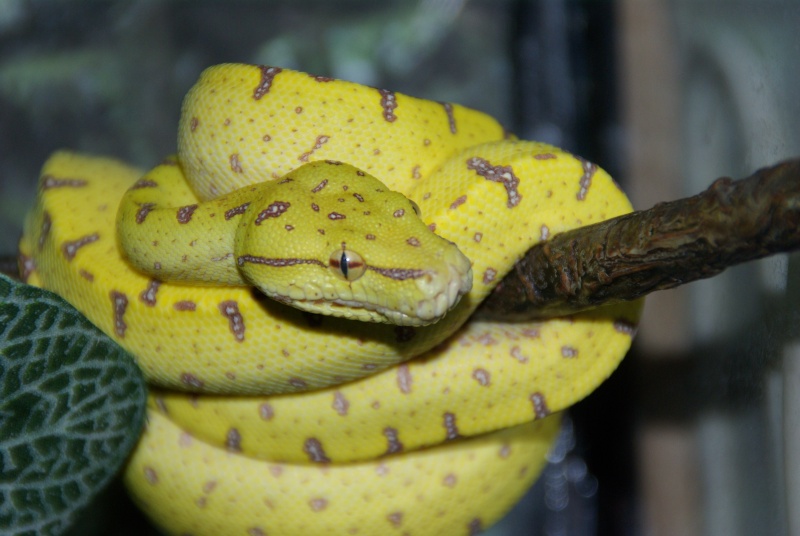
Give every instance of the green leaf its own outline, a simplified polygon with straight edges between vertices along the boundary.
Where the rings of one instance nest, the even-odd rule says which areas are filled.
[[[50,535],[64,532],[75,516],[110,480],[125,460],[140,434],[144,418],[146,391],[143,376],[130,355],[101,332],[63,299],[52,293],[18,283],[0,274],[0,533],[19,535]]]

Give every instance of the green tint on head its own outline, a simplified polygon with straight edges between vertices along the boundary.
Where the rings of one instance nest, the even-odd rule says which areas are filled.
[[[261,190],[248,207],[237,232],[235,252],[238,266],[246,278],[271,297],[305,310],[366,321],[395,323],[403,325],[423,325],[437,321],[472,287],[470,261],[451,243],[434,234],[418,216],[416,207],[403,195],[390,190],[379,180],[347,164],[329,161],[308,163],[276,181],[257,186]]]

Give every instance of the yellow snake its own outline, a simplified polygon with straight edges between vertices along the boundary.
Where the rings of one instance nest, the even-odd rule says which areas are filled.
[[[154,387],[146,432],[127,466],[125,481],[140,506],[166,533],[267,535],[324,534],[475,534],[498,519],[536,478],[558,429],[558,412],[588,394],[612,372],[629,347],[640,304],[610,307],[545,322],[501,323],[466,321],[480,302],[531,246],[555,234],[631,211],[625,196],[601,168],[549,145],[512,139],[493,118],[466,108],[272,67],[223,64],[206,70],[186,97],[179,124],[179,152],[146,174],[111,159],[59,152],[43,166],[37,201],[27,220],[20,248],[20,267],[27,282],[56,290],[135,356]],[[209,278],[229,286],[211,286]]]

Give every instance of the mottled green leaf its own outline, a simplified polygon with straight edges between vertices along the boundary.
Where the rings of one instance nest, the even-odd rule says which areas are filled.
[[[130,356],[61,298],[49,292],[18,283],[0,274],[0,533],[19,535],[49,535],[64,532],[76,514],[113,477],[134,445],[140,433],[144,416],[146,389],[142,374]]]

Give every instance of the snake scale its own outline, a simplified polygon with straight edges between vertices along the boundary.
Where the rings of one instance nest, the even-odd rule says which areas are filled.
[[[185,97],[179,126],[178,153],[146,173],[112,159],[61,151],[43,165],[36,204],[29,214],[20,246],[20,269],[26,281],[61,294],[136,357],[152,386],[147,428],[125,471],[125,482],[138,505],[168,534],[265,536],[311,534],[476,534],[501,517],[537,477],[559,428],[558,412],[584,397],[613,371],[630,346],[641,304],[619,305],[546,321],[509,323],[469,320],[476,307],[531,246],[559,232],[611,218],[632,210],[625,196],[601,168],[557,148],[512,137],[490,116],[467,108],[274,67],[229,64],[208,68]]]

